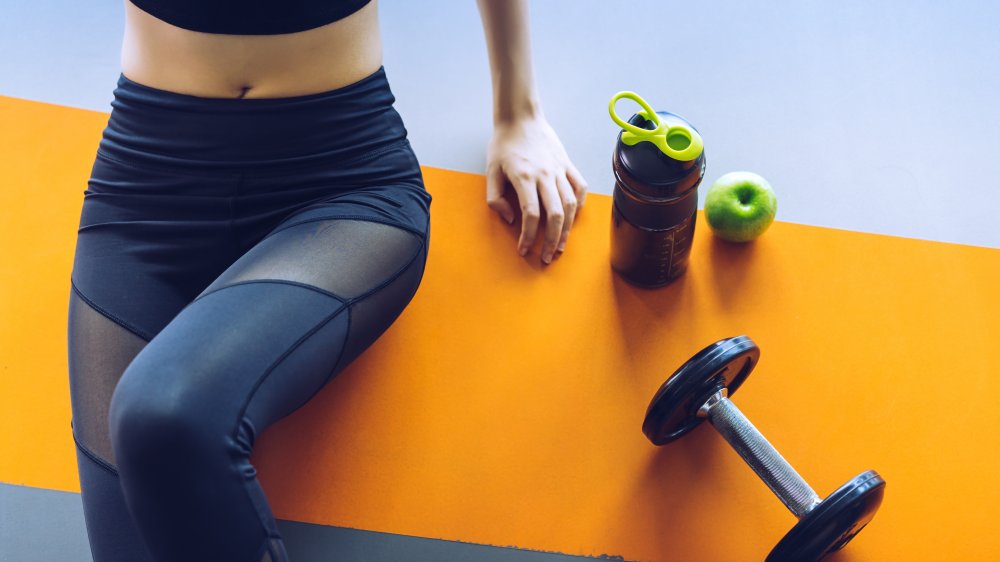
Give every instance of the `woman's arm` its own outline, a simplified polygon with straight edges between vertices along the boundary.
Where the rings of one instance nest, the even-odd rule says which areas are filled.
[[[494,116],[494,134],[489,147],[487,159],[487,204],[510,224],[514,222],[514,209],[503,196],[506,181],[512,185],[517,195],[522,215],[522,228],[518,248],[521,255],[526,255],[534,242],[543,209],[547,218],[541,257],[545,263],[550,263],[554,254],[563,251],[576,214],[586,198],[587,184],[569,158],[562,144],[544,116],[535,86],[531,58],[526,0],[477,0],[486,38],[492,75]]]

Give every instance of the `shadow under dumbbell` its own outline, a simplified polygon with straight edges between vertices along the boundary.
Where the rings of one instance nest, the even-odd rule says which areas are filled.
[[[636,520],[642,525],[641,534],[655,541],[655,547],[665,557],[652,559],[662,562],[699,559],[697,555],[706,556],[704,548],[692,545],[691,534],[712,526],[712,522],[693,518],[691,513],[702,513],[706,498],[721,497],[713,473],[725,469],[724,457],[731,453],[699,428],[691,434],[706,437],[678,441],[675,447],[651,449],[643,470],[636,475],[627,498],[628,508],[634,513],[634,506],[643,506],[648,510],[639,517],[632,520],[631,529],[622,531],[622,541],[637,533]],[[678,548],[698,550],[678,551]]]
[[[840,550],[826,557],[822,562],[862,562],[856,555],[852,555],[852,551],[848,550]]]

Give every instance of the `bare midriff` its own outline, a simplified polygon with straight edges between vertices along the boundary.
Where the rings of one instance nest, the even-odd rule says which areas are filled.
[[[129,0],[124,0],[126,17],[121,59],[122,72],[129,80],[155,88],[196,96],[218,98],[265,98],[288,97],[328,91],[354,83],[375,72],[382,65],[382,51],[375,0],[347,17],[323,26],[299,32],[276,35],[239,35],[206,33],[188,30],[167,23],[138,8]]]

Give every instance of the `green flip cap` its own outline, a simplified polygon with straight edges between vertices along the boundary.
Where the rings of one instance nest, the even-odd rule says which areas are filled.
[[[665,154],[671,158],[682,161],[688,161],[696,159],[703,152],[703,140],[697,132],[683,123],[671,118],[663,118],[653,111],[646,101],[637,94],[630,91],[623,91],[614,95],[609,104],[609,112],[614,122],[624,129],[621,138],[624,143],[630,146],[643,141],[651,142]],[[632,99],[643,108],[637,113],[657,126],[654,130],[650,130],[637,127],[621,119],[615,112],[615,105],[618,100],[623,98]]]

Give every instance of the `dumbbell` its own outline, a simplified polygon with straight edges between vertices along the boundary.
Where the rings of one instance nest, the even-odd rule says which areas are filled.
[[[805,481],[729,399],[751,373],[759,358],[760,350],[748,336],[738,336],[721,340],[703,349],[684,364],[660,387],[649,405],[642,428],[645,435],[656,445],[662,445],[679,438],[707,419],[795,516],[800,520],[770,552],[765,562],[809,562],[819,560],[843,547],[872,520],[883,499],[885,482],[873,469],[863,472],[822,500]]]

